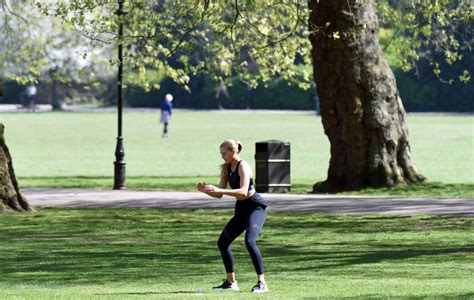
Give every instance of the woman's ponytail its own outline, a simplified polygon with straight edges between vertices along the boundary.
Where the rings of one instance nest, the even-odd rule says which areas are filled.
[[[241,152],[242,148],[243,148],[241,143],[238,141],[236,141],[238,152],[239,154]]]

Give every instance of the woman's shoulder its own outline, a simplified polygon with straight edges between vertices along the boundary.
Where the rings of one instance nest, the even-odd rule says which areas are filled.
[[[239,164],[239,169],[246,169],[250,170],[251,168],[250,169],[250,165],[247,161],[241,160]]]

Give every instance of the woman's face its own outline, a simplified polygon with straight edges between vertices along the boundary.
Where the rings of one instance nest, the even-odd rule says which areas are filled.
[[[222,159],[226,162],[224,163],[231,163],[235,158],[235,151],[231,150],[226,149],[228,148],[223,147],[219,149],[221,150],[220,151]]]

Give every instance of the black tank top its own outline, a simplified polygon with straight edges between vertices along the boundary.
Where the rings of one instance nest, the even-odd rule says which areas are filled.
[[[237,200],[235,208],[236,212],[240,213],[244,212],[247,213],[253,211],[258,205],[265,209],[268,205],[267,201],[258,193],[256,191],[253,196],[247,199],[243,200]],[[236,189],[240,188],[240,176],[238,172],[241,161],[239,161],[233,173],[230,164],[227,170],[227,176],[228,182],[232,189]],[[254,185],[253,178],[250,178],[249,187],[248,191],[254,189]]]
[[[230,164],[228,167],[227,172],[227,176],[228,182],[230,186],[232,189],[236,189],[240,188],[240,177],[239,172],[238,172],[241,161],[239,161],[236,167],[234,173],[232,170]],[[250,178],[249,186],[248,191],[249,191],[255,188],[254,187],[253,178]]]

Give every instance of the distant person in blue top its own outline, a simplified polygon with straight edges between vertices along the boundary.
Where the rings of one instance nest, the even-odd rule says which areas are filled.
[[[220,183],[218,187],[202,182],[197,183],[197,190],[215,198],[222,198],[223,195],[231,196],[236,198],[235,213],[224,228],[217,242],[225,268],[227,276],[221,285],[214,287],[213,290],[223,290],[238,291],[239,289],[235,278],[233,257],[230,246],[233,241],[245,231],[245,244],[250,255],[257,275],[257,284],[252,288],[251,292],[267,292],[268,290],[264,277],[262,256],[257,246],[256,242],[268,214],[267,201],[259,194],[255,191],[251,168],[247,162],[240,159],[239,155],[242,149],[241,143],[234,140],[226,140],[220,146],[220,154],[225,163],[221,165],[221,170]],[[230,184],[230,189],[226,187]]]
[[[161,115],[160,122],[164,124],[162,137],[167,139],[168,135],[168,126],[171,120],[172,112],[172,106],[173,96],[170,94],[166,94],[165,98],[161,103],[160,107],[161,111]]]

